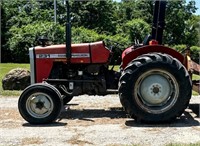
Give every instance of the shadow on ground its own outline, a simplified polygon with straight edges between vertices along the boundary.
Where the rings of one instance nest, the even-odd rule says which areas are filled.
[[[46,124],[39,124],[35,125],[37,124],[24,123],[22,126],[27,127],[55,127],[66,126],[67,124],[68,123],[56,122],[52,122],[54,123]]]
[[[125,123],[126,126],[135,127],[184,127],[199,126],[200,124],[198,120],[195,118],[198,118],[198,116],[195,117],[194,114],[199,115],[199,104],[190,104],[189,107],[192,111],[188,111],[186,110],[182,116],[178,118],[173,121],[166,123],[158,123],[154,124],[150,123],[145,123],[137,122],[133,119],[128,118],[127,114],[123,111],[123,108],[115,107],[111,108],[107,110],[103,109],[88,109],[78,110],[74,109],[72,110],[69,108],[68,110],[64,110],[60,116],[61,119],[75,119],[92,121],[92,119],[99,118],[110,118],[111,120],[114,119],[120,119],[118,118],[124,119]]]
[[[66,123],[62,123],[61,121],[62,119],[69,120],[75,120],[75,119],[87,121],[92,122],[90,121],[94,122],[96,118],[110,118],[110,120],[115,119],[124,119],[124,122],[126,126],[131,127],[184,127],[199,126],[200,124],[198,120],[197,119],[199,115],[199,104],[190,104],[189,107],[190,111],[186,110],[182,116],[171,122],[165,123],[158,123],[154,124],[150,123],[145,123],[137,122],[133,119],[128,118],[127,114],[123,111],[123,108],[119,107],[114,107],[107,109],[81,109],[83,110],[77,109],[70,109],[70,106],[78,106],[78,104],[75,105],[71,104],[69,105],[67,105],[67,107],[63,109],[58,119],[59,119],[58,122],[53,123],[49,124],[41,125],[32,125],[27,123],[23,124],[23,126],[28,127],[50,127],[65,126],[68,124]],[[194,115],[195,113],[196,117]]]
[[[188,109],[186,109],[184,113],[178,118],[173,121],[166,123],[158,123],[154,124],[148,123],[150,124],[143,123],[139,123],[134,120],[130,119],[132,120],[127,120],[125,123],[126,126],[135,127],[187,127],[196,126],[200,126],[200,124],[198,120],[196,119],[199,118],[200,110],[200,105],[198,104],[189,104]],[[190,109],[190,111],[187,110]]]
[[[60,116],[60,119],[78,119],[80,120],[85,119],[102,118],[118,119],[121,118],[127,118],[127,116],[125,112],[124,112],[122,108],[114,107],[112,108],[104,110],[106,109],[86,109],[80,110],[72,109],[74,110],[68,109],[63,111]]]

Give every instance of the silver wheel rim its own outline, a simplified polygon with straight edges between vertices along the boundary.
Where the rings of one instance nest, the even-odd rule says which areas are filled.
[[[176,102],[178,98],[179,92],[179,86],[176,80],[172,74],[164,70],[158,69],[154,69],[148,71],[144,73],[137,79],[135,88],[133,94],[135,98],[137,103],[141,108],[149,113],[158,114],[163,113],[167,111],[173,107]]]
[[[26,107],[27,111],[32,117],[37,118],[43,118],[47,117],[52,113],[54,106],[54,104],[50,96],[44,93],[40,92],[36,93],[35,93],[28,97],[27,101],[26,102]]]

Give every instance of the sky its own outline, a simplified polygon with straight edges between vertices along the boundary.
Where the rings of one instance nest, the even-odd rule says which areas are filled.
[[[200,0],[195,0],[196,4],[197,9],[198,8],[196,12],[197,15],[200,15]],[[188,1],[190,0],[185,0]]]
[[[199,9],[197,9],[195,14],[198,15],[200,15],[200,0],[195,0],[196,4],[196,7]],[[120,0],[114,0],[117,1],[122,1]],[[191,0],[186,0],[187,2]]]

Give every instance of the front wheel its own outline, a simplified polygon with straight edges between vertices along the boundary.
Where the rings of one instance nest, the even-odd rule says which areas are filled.
[[[35,84],[26,88],[21,95],[18,102],[18,108],[21,115],[25,120],[32,124],[44,124],[52,122],[57,118],[61,111],[63,105],[61,96],[57,89],[51,85],[47,84]]]
[[[192,87],[190,78],[188,73],[184,66],[176,59],[166,54],[156,53],[151,54],[147,54],[139,57],[131,62],[124,70],[120,79],[120,85],[119,90],[120,100],[124,108],[129,114],[132,117],[139,121],[152,122],[164,122],[172,120],[181,115],[186,107],[188,106],[191,95]]]

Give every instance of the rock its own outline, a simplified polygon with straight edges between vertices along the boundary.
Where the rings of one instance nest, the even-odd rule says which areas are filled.
[[[22,90],[26,88],[26,87],[30,85],[30,71],[29,71],[25,69],[19,68],[15,68],[17,69],[12,69],[12,70],[8,72],[2,80],[2,86],[4,90]]]

